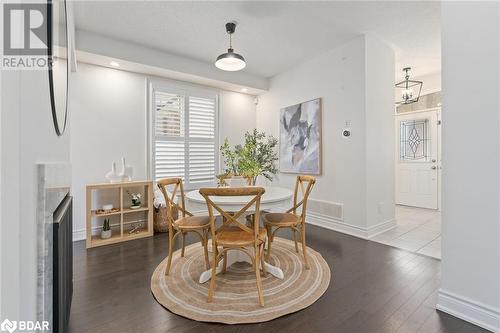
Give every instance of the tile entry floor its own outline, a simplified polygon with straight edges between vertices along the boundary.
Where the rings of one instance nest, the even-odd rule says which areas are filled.
[[[397,227],[373,237],[370,240],[431,257],[441,259],[441,212],[434,210],[410,207],[397,205],[395,214]]]

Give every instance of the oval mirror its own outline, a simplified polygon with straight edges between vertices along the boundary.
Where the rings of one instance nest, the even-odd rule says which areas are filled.
[[[48,49],[49,65],[48,70],[52,116],[56,134],[60,137],[64,132],[66,127],[68,114],[69,67],[69,53],[68,49],[69,41],[67,27],[67,9],[65,0],[48,0],[47,12],[48,22],[47,26],[48,32]]]

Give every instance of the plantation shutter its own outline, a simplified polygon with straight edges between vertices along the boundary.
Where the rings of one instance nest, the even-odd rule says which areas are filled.
[[[217,166],[216,154],[217,142],[217,96],[214,92],[186,91],[174,93],[166,89],[156,89],[153,94],[155,138],[153,156],[154,165],[153,170],[155,180],[170,177],[181,177],[184,181],[186,188],[198,188],[202,186],[211,186],[215,184],[215,174]]]
[[[216,101],[215,98],[203,98],[192,96],[189,97],[189,179],[191,184],[201,184],[213,182],[215,178],[215,111],[216,113],[215,105]]]

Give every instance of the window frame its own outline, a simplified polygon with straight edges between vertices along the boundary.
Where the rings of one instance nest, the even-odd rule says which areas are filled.
[[[410,120],[399,120],[399,137],[398,148],[399,162],[406,163],[426,163],[430,161],[432,154],[430,144],[431,146],[430,127],[430,122],[429,118],[414,118]],[[421,122],[423,125],[423,137],[424,138],[420,139],[423,149],[423,156],[419,158],[406,158],[406,146],[408,139],[406,131],[405,133],[405,139],[403,144],[403,126],[405,126],[404,131],[408,130],[406,129],[407,125],[404,123],[408,123],[413,121],[413,127],[417,122]]]
[[[219,173],[220,159],[219,152],[220,132],[220,90],[210,87],[153,78],[148,78],[147,101],[147,118],[148,124],[146,144],[148,153],[147,157],[148,174],[149,178],[156,182],[155,167],[155,144],[157,139],[156,135],[155,118],[155,92],[159,91],[167,93],[178,94],[184,96],[184,138],[171,137],[168,141],[177,141],[185,143],[184,168],[185,175],[184,186],[185,190],[194,190],[206,186],[216,186],[216,180],[215,175]],[[202,98],[214,98],[215,115],[214,124],[214,138],[189,138],[189,100],[190,96]],[[189,177],[189,142],[214,142],[214,177],[211,182],[198,183],[192,184]]]

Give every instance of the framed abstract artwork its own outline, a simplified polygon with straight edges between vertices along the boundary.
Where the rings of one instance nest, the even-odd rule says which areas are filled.
[[[321,171],[321,98],[283,108],[280,112],[280,146],[279,150],[280,154],[280,172],[320,175]]]

